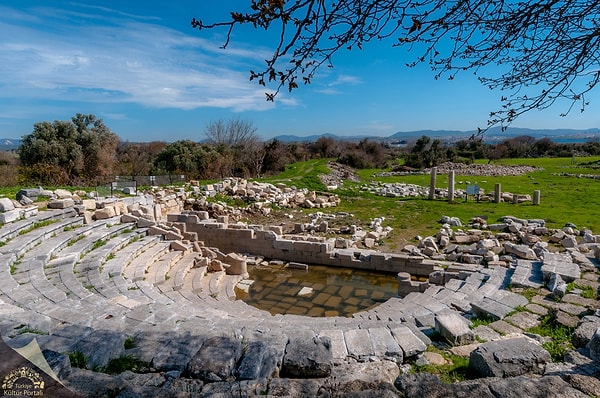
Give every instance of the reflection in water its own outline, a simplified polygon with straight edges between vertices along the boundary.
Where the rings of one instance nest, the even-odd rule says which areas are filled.
[[[366,309],[397,295],[397,280],[395,274],[378,273],[360,270],[320,266],[310,266],[308,271],[287,268],[283,266],[249,266],[250,278],[255,281],[250,287],[248,293],[236,288],[236,297],[251,305],[274,314],[294,314],[312,316],[350,316],[355,313]],[[309,291],[313,289],[308,295],[302,296],[297,293]]]

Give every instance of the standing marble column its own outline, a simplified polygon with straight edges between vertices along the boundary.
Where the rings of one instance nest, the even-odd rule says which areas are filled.
[[[495,203],[500,203],[502,198],[501,197],[501,185],[500,183],[496,183],[495,185],[494,200]]]
[[[455,181],[455,172],[456,171],[452,170],[449,172],[448,179],[448,200],[449,202],[453,202],[455,193],[454,187]]]
[[[431,170],[430,182],[429,191],[429,200],[433,200],[435,197],[435,192],[437,173],[437,167],[433,167]]]

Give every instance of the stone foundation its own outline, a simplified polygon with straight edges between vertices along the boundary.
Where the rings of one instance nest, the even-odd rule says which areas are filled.
[[[203,241],[207,246],[216,247],[225,252],[230,252],[256,254],[289,262],[312,264],[318,264],[328,266],[343,267],[393,273],[404,272],[416,276],[428,277],[434,269],[434,264],[423,261],[424,257],[405,254],[388,254],[368,250],[350,249],[335,249],[335,240],[308,236],[304,237],[279,235],[271,230],[264,230],[261,226],[231,225],[224,222],[219,223],[213,220],[203,220],[194,212],[179,214],[168,214],[168,222],[185,224],[185,231],[195,233],[198,240]]]

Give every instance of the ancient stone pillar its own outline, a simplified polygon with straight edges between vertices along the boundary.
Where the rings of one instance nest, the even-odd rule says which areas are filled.
[[[452,170],[449,172],[448,181],[448,201],[453,203],[454,199],[454,193],[455,195],[454,188],[455,176],[455,172],[456,171]]]
[[[534,190],[533,197],[533,205],[540,205],[540,202],[541,194],[540,190]]]
[[[496,183],[495,185],[494,200],[495,203],[500,203],[502,198],[501,191],[501,185],[500,183]]]
[[[435,191],[437,172],[437,167],[433,167],[431,170],[430,182],[429,193],[429,200],[433,200],[435,197]]]

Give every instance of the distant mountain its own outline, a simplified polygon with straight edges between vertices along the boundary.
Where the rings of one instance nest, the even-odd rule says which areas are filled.
[[[0,138],[0,150],[5,151],[16,150],[21,144],[21,140],[15,139]]]
[[[318,135],[303,136],[289,135],[281,135],[271,138],[276,139],[281,142],[287,143],[298,142],[312,142],[316,141],[320,138],[331,138],[335,140],[344,141],[358,141],[368,136],[338,136],[334,134],[326,133]],[[377,137],[380,139],[383,137]]]
[[[328,137],[336,140],[347,141],[358,141],[367,138],[374,141],[399,142],[401,141],[408,142],[413,141],[424,135],[433,138],[438,138],[445,142],[450,143],[467,139],[478,132],[475,130],[468,131],[452,130],[418,130],[416,131],[402,131],[389,136],[362,135],[356,136],[340,136],[328,133],[319,135],[302,136],[290,135],[281,135],[273,138],[286,143],[295,142],[313,142],[323,137]],[[484,135],[485,141],[489,143],[498,142],[509,138],[526,135],[539,139],[547,137],[556,142],[583,142],[591,140],[600,140],[600,129],[596,128],[584,130],[566,129],[546,129],[508,128],[504,131],[499,127],[493,127],[486,131]]]

